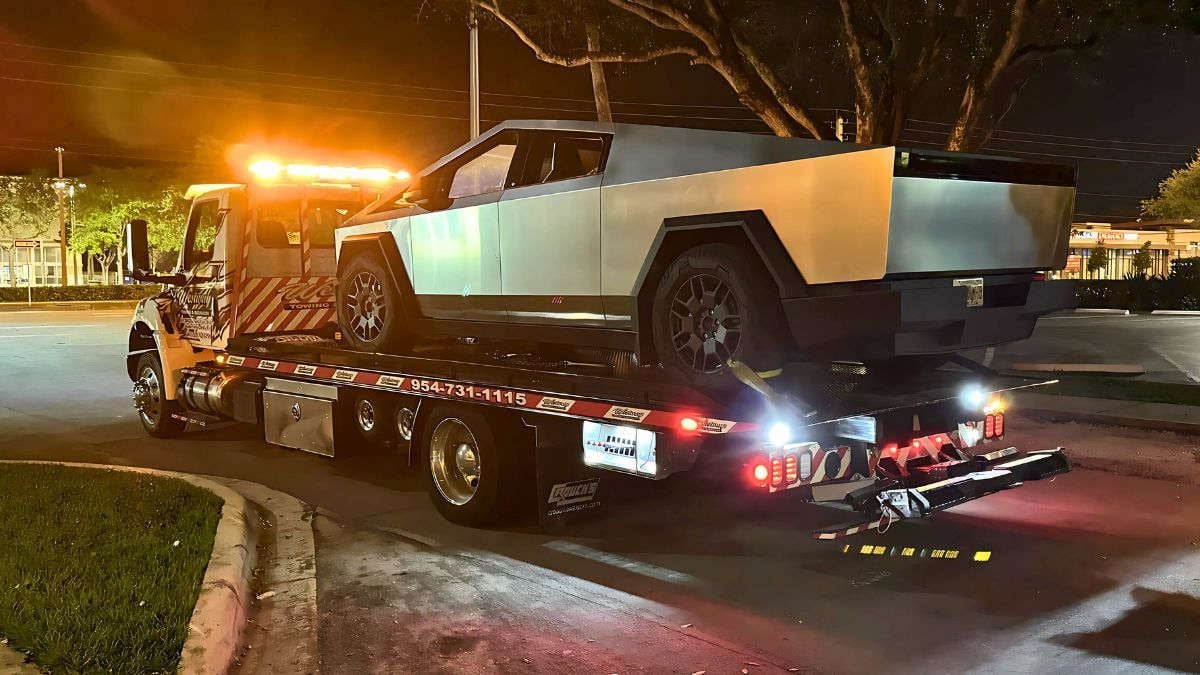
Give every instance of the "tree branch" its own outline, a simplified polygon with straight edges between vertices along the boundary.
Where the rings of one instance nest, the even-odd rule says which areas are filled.
[[[569,56],[552,52],[541,45],[514,20],[500,9],[498,3],[484,1],[478,3],[479,7],[489,12],[507,27],[527,46],[532,50],[536,58],[544,62],[565,67],[578,67],[595,62],[604,63],[635,63],[653,61],[666,56],[679,55],[691,56],[695,59],[702,59],[700,52],[694,47],[686,45],[675,45],[632,51],[621,50],[599,51],[589,51],[577,56]]]

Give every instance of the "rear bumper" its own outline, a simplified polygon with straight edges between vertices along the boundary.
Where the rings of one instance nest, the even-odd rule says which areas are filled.
[[[784,311],[797,347],[803,354],[831,358],[876,359],[898,356],[941,354],[1021,340],[1030,336],[1038,318],[1052,312],[1075,307],[1075,283],[1068,281],[1036,281],[1009,276],[985,278],[983,307],[967,307],[967,288],[954,285],[950,278],[895,281],[856,287],[826,288],[826,294],[783,300]]]

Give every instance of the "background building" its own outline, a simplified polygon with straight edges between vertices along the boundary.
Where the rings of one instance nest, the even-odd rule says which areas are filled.
[[[1147,220],[1112,223],[1079,222],[1072,226],[1066,267],[1057,275],[1061,278],[1076,279],[1121,279],[1135,271],[1132,264],[1132,257],[1146,242],[1150,242],[1151,265],[1148,275],[1165,275],[1169,273],[1171,260],[1200,255],[1200,230],[1195,222],[1190,220]],[[1100,245],[1108,252],[1108,261],[1104,268],[1088,273],[1088,260]]]

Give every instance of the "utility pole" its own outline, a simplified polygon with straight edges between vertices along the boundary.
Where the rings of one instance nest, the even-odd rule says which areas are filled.
[[[469,18],[469,71],[470,87],[470,138],[475,140],[480,134],[480,93],[479,60],[478,21],[475,3],[471,3]]]
[[[57,206],[60,229],[60,273],[61,285],[65,288],[68,284],[68,274],[67,270],[68,262],[66,221],[64,212],[63,197],[66,186],[64,181],[63,160],[63,154],[65,150],[61,145],[54,148],[57,156],[58,179],[54,185],[57,197]]]

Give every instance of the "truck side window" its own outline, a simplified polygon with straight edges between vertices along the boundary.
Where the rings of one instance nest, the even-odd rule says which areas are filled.
[[[561,180],[597,175],[603,171],[607,137],[603,135],[560,133],[533,133],[530,139],[530,147],[522,172],[510,187],[541,184]]]
[[[309,239],[312,247],[317,248],[334,248],[334,230],[342,224],[347,218],[358,210],[359,204],[352,202],[346,202],[319,200],[307,202],[304,214]]]
[[[198,264],[208,262],[212,259],[215,243],[221,222],[221,214],[218,200],[207,200],[195,203],[191,213],[189,225],[189,236],[187,266],[192,267]]]
[[[498,192],[503,189],[516,147],[515,141],[495,145],[459,167],[455,172],[446,197],[453,200],[462,197]]]
[[[299,204],[295,202],[284,202],[275,204],[268,204],[261,206],[257,209],[257,220],[255,228],[257,243],[264,248],[281,248],[298,247],[301,242],[301,237],[299,217]]]

